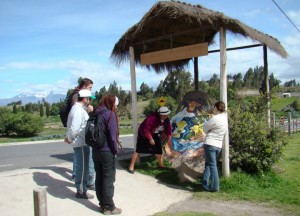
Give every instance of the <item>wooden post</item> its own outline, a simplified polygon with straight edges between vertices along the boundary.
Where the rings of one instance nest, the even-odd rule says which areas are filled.
[[[47,216],[47,195],[46,190],[43,188],[36,188],[38,189],[34,189],[33,193],[34,199],[34,215],[37,216]]]
[[[220,29],[220,100],[224,102],[227,110],[227,70],[226,66],[227,62],[226,45],[226,31],[222,26]],[[230,176],[229,157],[229,132],[225,134],[225,137],[223,142],[222,159],[222,172],[223,176],[228,177]]]
[[[198,66],[198,57],[194,57],[194,83],[195,87],[194,89],[195,91],[199,91],[199,81]]]
[[[263,47],[263,51],[264,67],[264,76],[266,88],[267,104],[267,114],[268,124],[270,128],[271,123],[270,118],[271,114],[270,107],[270,92],[269,83],[268,66],[267,51],[267,47],[265,44]]]
[[[272,125],[275,129],[276,125],[276,119],[274,111],[272,114]]]
[[[133,132],[134,146],[134,150],[136,146],[137,135],[138,131],[138,117],[137,102],[137,98],[136,81],[135,62],[134,48],[131,45],[129,49],[130,55],[130,64],[131,80],[131,84],[132,102],[132,110],[133,128]]]
[[[294,117],[292,121],[293,121],[292,125],[293,123],[293,133],[296,133],[295,128],[295,120]]]
[[[291,136],[291,112],[288,112],[288,135]]]

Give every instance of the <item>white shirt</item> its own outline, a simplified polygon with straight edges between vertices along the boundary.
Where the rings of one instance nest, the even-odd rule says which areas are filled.
[[[72,107],[68,116],[67,127],[68,128],[67,135],[68,139],[72,144],[74,148],[86,145],[85,140],[85,131],[86,123],[89,117],[86,109],[81,103],[77,102],[75,102],[75,103]]]
[[[211,145],[220,148],[222,148],[222,145],[224,136],[228,129],[228,124],[227,113],[221,113],[216,115],[215,115],[210,119],[203,125],[203,130],[206,134],[205,141],[204,139],[204,144]]]

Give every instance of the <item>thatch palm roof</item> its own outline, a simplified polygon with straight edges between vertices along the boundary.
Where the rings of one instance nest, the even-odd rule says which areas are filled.
[[[140,55],[144,53],[179,47],[206,42],[210,45],[214,43],[214,38],[222,26],[228,32],[248,38],[267,46],[267,47],[285,59],[288,55],[284,48],[277,39],[269,35],[263,33],[250,27],[236,19],[231,18],[219,12],[208,9],[199,5],[193,5],[181,2],[169,1],[160,1],[153,6],[143,17],[139,22],[127,30],[115,45],[110,58],[118,65],[130,59],[129,50],[130,45],[134,47],[136,64],[140,64]],[[153,69],[157,72],[173,69],[182,69],[187,66],[190,59],[182,60],[145,66],[149,69]]]

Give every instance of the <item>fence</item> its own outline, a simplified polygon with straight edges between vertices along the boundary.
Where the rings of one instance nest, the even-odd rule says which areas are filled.
[[[276,120],[275,113],[272,113],[271,120],[271,125],[274,127],[278,127],[287,132],[290,137],[293,134],[291,133],[295,133],[299,131],[300,131],[300,119],[296,118],[292,118],[291,116],[291,112],[288,112],[288,116],[287,119],[280,117],[279,120]]]

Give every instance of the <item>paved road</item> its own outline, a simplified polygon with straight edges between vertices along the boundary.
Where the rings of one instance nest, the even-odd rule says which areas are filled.
[[[4,144],[0,145],[0,172],[8,171],[26,168],[32,168],[50,165],[60,164],[67,161],[71,162],[73,155],[73,150],[72,146],[65,143],[61,141],[46,141],[42,142],[39,142],[11,144]],[[132,135],[128,136],[121,136],[121,139],[124,151],[122,154],[130,154],[133,150],[134,144]]]

